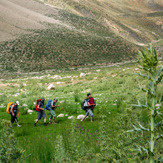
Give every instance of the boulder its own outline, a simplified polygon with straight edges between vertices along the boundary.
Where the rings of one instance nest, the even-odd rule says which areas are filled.
[[[73,116],[69,116],[68,119],[73,119]]]
[[[58,75],[54,75],[54,76],[50,78],[54,79],[62,79],[62,77]]]
[[[1,108],[5,107],[4,104],[1,104],[0,107]]]
[[[27,109],[29,110],[26,112],[31,113],[34,111],[29,109]]]
[[[80,73],[80,77],[85,77],[87,75],[84,73]]]
[[[50,90],[54,90],[55,88],[56,87],[52,84],[50,84],[47,89]]]
[[[90,87],[89,89],[87,89],[81,92],[83,93],[87,93],[91,92],[91,91]]]
[[[57,84],[61,84],[61,82],[57,82]]]
[[[161,106],[161,104],[157,104],[154,106],[159,107]]]
[[[57,117],[59,118],[60,117],[64,117],[64,114],[59,114]]]
[[[135,68],[134,71],[134,72],[138,72],[139,70],[139,68]]]
[[[115,73],[114,75],[113,73],[112,77],[116,77]]]
[[[26,107],[27,107],[27,104],[24,104],[21,106]]]
[[[81,119],[85,117],[85,115],[79,115],[78,114],[77,119]]]

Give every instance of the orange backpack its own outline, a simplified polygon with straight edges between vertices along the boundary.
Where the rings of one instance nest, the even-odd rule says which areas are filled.
[[[7,106],[6,112],[9,114],[10,114],[10,106],[15,103],[11,102],[9,102]]]

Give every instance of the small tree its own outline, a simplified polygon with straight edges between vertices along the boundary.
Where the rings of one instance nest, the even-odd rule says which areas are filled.
[[[130,130],[127,132],[138,131],[148,131],[150,134],[149,149],[146,149],[141,147],[140,149],[142,149],[148,153],[149,157],[149,162],[152,163],[154,162],[154,154],[155,144],[157,140],[163,137],[163,135],[159,135],[161,134],[159,132],[157,136],[156,133],[156,127],[160,127],[161,123],[161,120],[160,122],[156,124],[156,119],[159,115],[161,118],[159,119],[162,119],[160,111],[160,109],[162,98],[162,97],[159,99],[155,98],[158,97],[157,94],[157,88],[158,84],[162,81],[163,76],[162,71],[163,73],[163,65],[160,69],[159,66],[159,62],[156,50],[150,44],[150,47],[143,50],[139,51],[138,63],[139,63],[141,69],[143,70],[144,74],[140,73],[139,75],[145,78],[146,78],[148,83],[146,88],[142,88],[142,86],[140,89],[147,94],[147,100],[145,105],[142,105],[138,100],[138,105],[135,106],[139,107],[143,108],[143,107],[147,108],[150,112],[150,124],[149,128],[147,128],[143,127],[139,122],[139,128],[133,125],[134,126],[134,130]]]

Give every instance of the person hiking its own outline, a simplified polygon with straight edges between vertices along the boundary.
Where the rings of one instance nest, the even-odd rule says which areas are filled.
[[[9,109],[11,116],[11,127],[13,123],[16,122],[17,126],[17,127],[21,127],[21,125],[19,125],[18,120],[16,116],[18,113],[18,118],[19,116],[19,110],[18,109],[19,101],[17,101],[13,104],[11,104]]]
[[[46,109],[49,110],[50,114],[49,123],[51,123],[52,118],[53,120],[53,124],[56,124],[55,120],[56,116],[56,114],[54,110],[56,110],[54,109],[60,106],[56,105],[56,104],[58,100],[56,99],[52,100],[54,101],[48,100],[47,106],[46,104]]]
[[[95,103],[94,102],[92,103],[93,100],[91,101],[91,103],[90,103],[90,100],[92,98],[90,93],[87,94],[87,99],[85,101],[87,103],[87,107],[86,107],[86,114],[85,117],[83,117],[83,119],[80,120],[83,121],[89,114],[91,118],[91,122],[93,122],[93,112],[92,111],[92,107],[95,106]],[[92,103],[92,104],[91,104]]]
[[[37,123],[43,116],[44,122],[44,126],[48,125],[46,123],[46,115],[44,109],[45,111],[44,106],[44,102],[45,100],[43,96],[41,99],[37,100],[36,109],[36,110],[38,113],[38,117],[35,122],[34,125],[35,128]]]

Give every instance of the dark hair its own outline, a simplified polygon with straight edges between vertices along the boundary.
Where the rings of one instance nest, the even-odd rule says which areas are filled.
[[[57,103],[58,99],[57,99],[53,99],[56,100]]]
[[[90,92],[89,94],[88,92],[87,97],[92,94]]]

